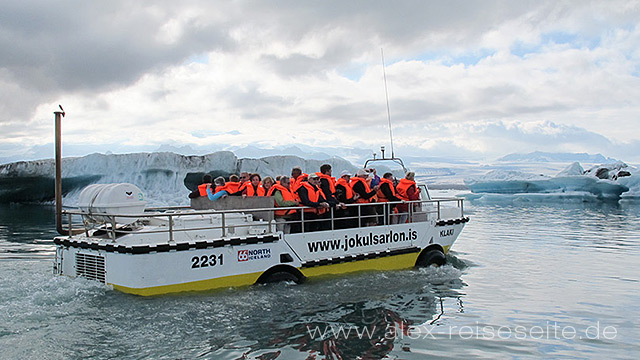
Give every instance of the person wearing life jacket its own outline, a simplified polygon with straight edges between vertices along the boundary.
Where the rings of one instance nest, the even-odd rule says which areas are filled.
[[[376,185],[372,190],[367,182],[368,174],[364,169],[359,169],[356,174],[356,177],[351,178],[351,183],[353,191],[359,195],[359,197],[355,203],[366,204],[371,202],[379,189],[379,185]],[[360,206],[361,226],[369,226],[377,224],[375,206]]]
[[[321,190],[318,188],[319,182],[318,176],[314,173],[313,173],[308,176],[307,180],[303,180],[296,191],[300,200],[301,205],[309,207],[304,209],[305,231],[313,231],[326,228],[326,222],[313,221],[318,220],[319,216],[325,213],[330,206],[324,197]]]
[[[241,172],[240,175],[239,180],[242,185],[250,180],[250,176],[251,174],[247,172]]]
[[[290,188],[292,193],[296,193],[297,190],[300,185],[301,182],[308,177],[308,174],[302,172],[301,168],[297,166],[296,166],[292,168],[291,173],[290,184]]]
[[[290,188],[290,181],[288,176],[281,176],[279,182],[270,187],[267,193],[267,196],[274,196],[274,207],[294,207],[299,205],[299,202],[295,198],[294,194],[291,193]],[[297,210],[288,209],[290,210],[274,210],[277,230],[282,231],[286,234],[300,232],[300,224],[292,222],[300,219],[300,217]]]
[[[336,179],[330,175],[332,175],[332,168],[330,164],[323,164],[320,168],[320,172],[316,172],[316,174],[320,180],[320,184],[319,186],[322,191],[325,198],[331,207],[338,208],[344,208],[344,204],[339,201],[336,196]]]
[[[359,197],[359,195],[352,190],[351,178],[352,174],[347,170],[343,170],[340,177],[336,180],[336,197],[338,201],[347,204],[354,204]]]
[[[266,195],[275,183],[275,181],[271,176],[267,176],[263,179],[262,180],[262,186],[264,189]]]
[[[405,178],[401,179],[396,187],[397,197],[404,201],[409,201],[420,200],[420,190],[417,186],[415,182],[415,173],[410,171],[406,173]],[[404,214],[400,217],[401,223],[408,218],[408,204],[399,204],[397,208],[399,212]]]
[[[241,183],[237,191],[229,194],[231,196],[241,196],[245,197],[256,196],[264,196],[267,194],[261,184],[261,179],[260,175],[256,173],[245,176],[241,173],[240,180],[243,176],[249,179],[249,181],[241,182]]]
[[[383,177],[379,179],[380,185],[379,189],[377,192],[378,202],[390,202],[401,201],[401,199],[396,196],[396,191],[393,182],[393,177],[392,173],[388,172],[383,175]]]
[[[319,188],[321,189],[322,193],[332,209],[324,213],[321,217],[326,219],[329,221],[335,221],[335,218],[339,217],[338,210],[346,210],[346,206],[336,198],[336,181],[332,174],[332,168],[330,164],[323,164],[320,168],[320,172],[315,173],[319,179]]]
[[[246,187],[250,184],[250,176],[252,175],[247,172],[241,172],[239,178],[239,185],[235,192],[230,193],[231,196],[240,196],[244,194],[245,192]]]
[[[214,181],[215,188],[212,186],[207,187],[207,190],[206,190],[209,200],[214,201],[218,200],[218,199],[226,197],[228,193],[225,189],[224,191],[225,185],[225,181],[223,177],[217,177]]]
[[[351,183],[351,178],[352,174],[347,170],[343,170],[336,182],[336,197],[339,202],[345,204],[354,204],[359,197],[359,195],[352,190]],[[353,206],[346,207],[345,209],[338,209],[336,212],[338,218],[349,218],[336,221],[336,228],[341,229],[355,227],[357,227],[357,219],[353,218],[358,216],[357,207]]]
[[[383,175],[380,179],[380,187],[377,193],[377,198],[379,203],[393,202],[397,202],[402,200],[396,196],[396,191],[393,182],[393,177],[392,173],[388,172]],[[378,213],[381,214],[387,213],[386,224],[395,223],[398,221],[397,216],[391,216],[395,213],[396,203],[391,205],[383,205],[378,208]],[[384,217],[383,219],[379,219],[379,221],[384,221]]]
[[[213,179],[211,175],[207,173],[203,175],[201,184],[197,186],[197,188],[191,192],[188,196],[188,197],[192,199],[197,198],[203,196],[207,196],[207,191],[206,193],[207,186],[210,186]]]
[[[379,185],[376,185],[372,190],[367,182],[368,174],[364,169],[359,169],[356,174],[356,177],[351,178],[351,184],[353,191],[359,195],[359,198],[355,201],[358,203],[369,203],[376,194],[379,189]]]
[[[237,192],[241,184],[240,184],[238,175],[233,174],[229,176],[229,181],[225,183],[223,187],[220,190],[216,189],[216,191],[220,191],[225,190],[228,194],[232,194]]]
[[[241,190],[244,187],[242,191],[242,197],[263,196],[267,195],[264,189],[261,184],[261,178],[259,174],[255,173],[250,175],[249,182],[245,183],[245,186],[241,186]]]

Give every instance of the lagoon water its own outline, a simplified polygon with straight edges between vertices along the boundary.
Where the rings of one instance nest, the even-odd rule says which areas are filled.
[[[54,222],[51,206],[1,205],[0,214],[0,358],[78,359],[83,358],[325,359],[524,358],[636,358],[640,352],[640,202],[612,203],[550,200],[537,202],[469,201],[464,207],[471,219],[448,256],[449,264],[441,268],[365,273],[312,280],[302,285],[280,284],[212,292],[145,298],[118,293],[92,281],[52,276]]]

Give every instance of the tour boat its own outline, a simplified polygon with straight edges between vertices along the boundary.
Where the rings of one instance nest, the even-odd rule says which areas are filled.
[[[56,274],[97,280],[125,293],[149,295],[232,287],[284,280],[300,282],[309,277],[369,270],[386,270],[443,264],[447,253],[469,219],[464,216],[463,199],[428,199],[410,202],[404,223],[393,223],[403,215],[389,211],[394,203],[353,204],[352,228],[337,228],[349,218],[333,216],[332,210],[327,219],[305,220],[303,208],[277,208],[299,211],[301,219],[288,222],[275,221],[272,197],[231,197],[212,202],[205,197],[191,200],[201,208],[209,203],[229,209],[196,210],[191,208],[145,209],[144,194],[133,184],[95,184],[84,189],[79,200],[79,209],[62,211],[71,221],[82,220],[82,233],[59,236],[54,239],[56,250],[54,270]],[[305,231],[309,223],[323,221],[328,230]],[[384,215],[361,215],[369,205],[383,210]],[[297,224],[300,232],[288,233],[281,228]],[[367,218],[380,225],[367,226]]]
[[[417,266],[443,265],[446,260],[445,256],[470,218],[465,217],[462,198],[432,199],[426,186],[420,184],[422,200],[401,203],[408,211],[398,213],[392,209],[401,202],[351,204],[346,217],[331,209],[323,219],[305,218],[304,207],[274,208],[273,197],[233,197],[212,201],[205,197],[193,199],[190,207],[146,208],[145,194],[134,184],[96,184],[86,187],[80,194],[77,210],[61,210],[59,137],[56,137],[56,201],[57,227],[61,235],[54,238],[55,248],[54,274],[96,280],[122,292],[144,296],[225,288],[280,281],[302,282],[307,278],[364,271],[405,269]],[[286,221],[275,216],[275,209],[299,212],[299,218]],[[56,112],[56,133],[59,134],[59,119],[63,112]],[[375,207],[375,211],[367,211],[365,207]]]

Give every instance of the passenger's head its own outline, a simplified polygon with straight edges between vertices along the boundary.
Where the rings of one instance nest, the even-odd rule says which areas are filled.
[[[309,175],[307,179],[308,182],[313,185],[318,185],[319,183],[319,177],[314,173],[313,173]]]
[[[275,182],[273,178],[270,176],[266,176],[262,181],[263,188],[266,190],[268,190],[272,187]]]
[[[414,181],[415,175],[415,173],[411,171],[410,171],[406,173],[405,178],[405,179],[409,180]]]
[[[352,174],[347,170],[343,170],[340,177],[344,179],[348,182],[350,181]]]
[[[208,174],[204,174],[202,178],[202,183],[212,183],[213,179],[211,175],[211,174],[206,173]]]
[[[234,174],[233,174],[229,176],[229,181],[232,182],[239,182],[239,178],[238,175]]]
[[[323,174],[331,176],[332,172],[332,168],[330,164],[322,164],[320,168],[320,172]]]
[[[359,169],[356,174],[357,177],[360,177],[366,179],[368,177],[368,173],[363,169]]]
[[[391,180],[393,179],[393,174],[389,172],[388,172],[384,174],[383,177],[383,178]]]
[[[291,177],[296,178],[302,174],[302,171],[300,167],[296,166],[292,168],[291,173]]]
[[[225,179],[221,176],[219,177],[218,177],[214,180],[214,184],[217,186],[224,186],[225,184]]]
[[[247,172],[241,172],[239,180],[242,182],[249,181],[250,179],[250,174]]]
[[[257,186],[260,184],[261,180],[261,178],[259,174],[255,173],[249,176],[249,180],[253,186]]]
[[[290,183],[290,178],[287,176],[281,176],[279,180],[281,186],[285,187],[285,188],[289,189]]]

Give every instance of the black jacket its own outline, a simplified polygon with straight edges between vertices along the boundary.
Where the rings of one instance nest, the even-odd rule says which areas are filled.
[[[381,183],[380,188],[380,190],[390,202],[401,201],[401,199],[395,196],[394,196],[389,184],[387,183]]]
[[[353,186],[353,190],[354,192],[359,194],[361,199],[369,199],[375,195],[377,191],[373,190],[368,193],[366,191],[365,185],[358,181]]]
[[[338,202],[339,202],[337,198],[336,200],[335,194],[331,192],[331,190],[330,185],[328,180],[324,178],[320,178],[320,188],[322,192],[322,194],[331,207],[335,207]]]
[[[301,201],[300,201],[302,205],[316,208],[321,207],[320,203],[325,202],[327,202],[322,193],[319,194],[319,197],[318,202],[312,202],[309,198],[308,194],[308,190],[304,186],[300,186],[296,192],[300,198]]]

